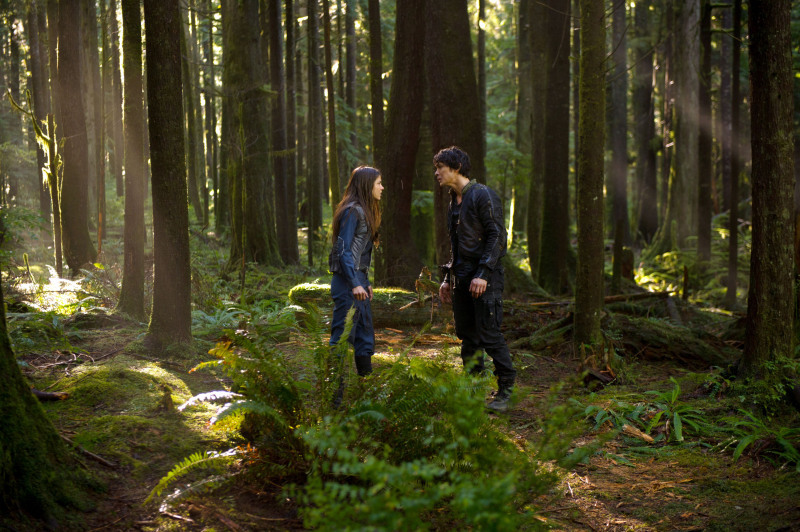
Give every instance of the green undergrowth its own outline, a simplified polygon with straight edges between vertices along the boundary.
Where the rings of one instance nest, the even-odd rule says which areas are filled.
[[[186,416],[179,416],[174,407],[197,393],[211,386],[218,386],[214,377],[191,375],[182,367],[155,361],[143,360],[126,353],[94,365],[85,364],[74,369],[71,377],[60,378],[56,390],[69,393],[69,399],[43,404],[47,414],[60,432],[85,449],[104,458],[118,466],[110,473],[112,482],[115,477],[122,476],[145,480],[161,474],[176,460],[198,449],[215,445],[204,429],[211,409],[201,408]]]

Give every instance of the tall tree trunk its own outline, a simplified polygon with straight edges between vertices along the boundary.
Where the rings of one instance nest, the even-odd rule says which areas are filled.
[[[372,129],[372,148],[374,164],[381,169],[383,162],[384,128],[382,68],[382,37],[379,0],[368,0],[369,48],[369,64]]]
[[[175,74],[181,70],[181,16],[178,0],[144,0],[148,111],[149,118],[148,127],[151,144],[154,268],[153,305],[147,340],[149,344],[156,346],[173,343],[184,343],[191,341],[191,283],[188,222],[188,199],[184,153],[181,77]]]
[[[654,144],[655,130],[653,96],[653,43],[650,37],[652,28],[649,9],[652,4],[651,0],[644,0],[637,3],[635,9],[635,27],[636,31],[635,60],[632,101],[633,109],[636,151],[636,181],[638,185],[637,220],[637,239],[646,244],[650,243],[658,228],[657,180],[656,169],[656,152]]]
[[[189,34],[188,21],[182,17],[181,47],[181,67],[183,87],[183,107],[186,127],[185,134],[187,153],[186,152],[188,192],[193,211],[198,222],[202,224],[203,220],[203,212],[198,187],[198,153],[199,147],[197,141],[197,116],[195,105],[192,70],[190,63]]]
[[[141,17],[139,0],[121,0],[122,16],[125,84],[124,89],[125,185],[124,264],[122,286],[117,309],[139,320],[145,316],[144,304],[144,190],[143,117]]]
[[[89,19],[89,41],[93,91],[94,99],[91,103],[94,116],[95,131],[94,140],[94,158],[89,162],[95,169],[96,176],[94,185],[93,206],[97,222],[97,238],[98,252],[102,252],[102,242],[105,235],[105,158],[104,100],[101,80],[100,44],[98,40],[97,15],[97,0],[91,0],[89,4],[91,8],[87,14]]]
[[[627,138],[628,133],[627,122],[627,95],[628,91],[627,74],[627,33],[626,1],[615,0],[613,4],[612,23],[612,58],[613,69],[609,71],[609,80],[610,104],[606,110],[609,121],[608,126],[611,153],[610,178],[612,202],[611,230],[614,240],[614,257],[611,293],[619,293],[621,282],[621,267],[622,247],[630,242],[630,234],[628,217],[627,172],[628,153]]]
[[[275,172],[275,185],[277,232],[280,254],[284,263],[296,263],[298,259],[296,230],[297,220],[291,217],[291,210],[289,205],[288,188],[289,177],[287,172],[288,162],[286,121],[285,74],[283,66],[284,56],[283,51],[280,0],[268,0],[270,64],[271,89],[278,94],[272,97],[271,120],[272,132],[271,137],[273,157],[272,161]]]
[[[211,6],[211,0],[203,0],[203,9],[206,14],[206,18],[203,45],[203,59],[205,64],[203,86],[205,131],[206,139],[206,164],[214,198],[215,228],[217,235],[221,233],[222,226],[219,214],[220,202],[220,194],[218,168],[218,152],[217,125],[215,70],[213,50],[214,18]]]
[[[287,148],[286,165],[286,189],[287,215],[294,223],[287,237],[289,255],[285,259],[286,263],[293,264],[299,263],[299,254],[297,228],[298,213],[297,206],[298,146],[296,98],[299,70],[295,69],[294,57],[296,52],[295,12],[293,0],[285,0],[285,16],[286,46],[285,58],[286,68],[286,142]]]
[[[331,29],[331,24],[329,0],[323,0],[324,39],[325,59],[325,69],[327,92],[328,129],[330,138],[328,156],[328,168],[330,184],[330,197],[331,205],[335,206],[339,203],[342,191],[340,187],[339,177],[338,149],[334,83],[332,70]]]
[[[236,138],[235,148],[230,155],[229,165],[235,161],[238,175],[229,174],[232,180],[232,218],[234,239],[230,257],[231,265],[241,265],[242,261],[273,265],[281,265],[274,215],[267,178],[271,171],[269,130],[267,122],[268,108],[264,93],[261,89],[264,80],[262,73],[263,63],[259,41],[260,29],[258,0],[246,0],[240,6],[228,1],[223,4],[229,30],[226,34],[224,69],[224,82],[226,94],[231,100],[232,113],[231,132]]]
[[[478,93],[478,113],[480,125],[480,139],[481,146],[480,151],[485,154],[486,153],[487,109],[486,51],[485,10],[485,0],[478,0],[478,16],[477,39],[477,71]]]
[[[363,158],[363,151],[358,144],[357,135],[356,133],[358,128],[356,108],[356,89],[357,81],[356,58],[357,53],[355,28],[356,10],[355,0],[346,0],[345,7],[345,40],[346,44],[345,49],[346,56],[345,63],[345,69],[346,87],[345,98],[350,126],[350,134],[349,139],[350,149],[357,152],[356,160]],[[351,160],[347,164],[346,168],[354,165],[355,161]],[[341,175],[343,180],[347,179],[346,173]]]
[[[109,33],[109,15],[106,8],[106,0],[100,0],[101,35],[102,57],[102,84],[103,130],[102,141],[104,160],[104,169],[100,176],[101,184],[98,199],[98,211],[101,217],[101,222],[98,229],[104,236],[107,230],[105,184],[106,168],[113,173],[115,165],[113,142],[113,118],[112,107],[113,83],[112,62]],[[102,246],[99,240],[97,246]]]
[[[531,117],[531,169],[528,195],[527,230],[529,264],[533,278],[538,281],[541,262],[541,244],[543,193],[546,158],[545,142],[546,136],[545,123],[546,96],[548,71],[547,64],[547,44],[548,10],[544,3],[532,0],[529,5],[531,64],[531,76],[530,80],[532,104]]]
[[[531,152],[532,108],[531,39],[530,0],[520,0],[517,13],[516,58],[517,89],[516,102],[515,147],[522,156],[513,162],[517,176],[530,176]],[[514,199],[514,212],[513,227],[518,228],[523,228],[527,219],[528,202],[527,195],[522,193],[528,189],[519,182],[519,177],[515,184]],[[513,241],[513,233],[509,231],[509,248]]]
[[[392,82],[384,136],[386,144],[382,164],[383,181],[389,200],[384,203],[381,239],[385,244],[382,254],[380,268],[376,268],[376,276],[384,285],[411,287],[419,269],[419,257],[411,235],[411,204],[415,163],[423,105],[423,88],[421,83],[415,82],[423,68],[425,41],[425,7],[427,0],[409,0],[398,5]]]
[[[61,195],[62,242],[67,265],[74,273],[86,264],[94,261],[96,253],[88,231],[88,152],[86,126],[81,94],[80,61],[81,54],[79,37],[80,7],[77,2],[66,2],[59,8],[58,37],[59,41],[58,62],[58,88],[61,111],[61,127],[64,139],[63,158],[64,162]]]
[[[605,36],[604,0],[580,0],[581,27],[580,84],[580,133],[578,163],[578,243],[575,306],[575,328],[574,341],[578,344],[597,344],[601,339],[600,321],[602,313],[604,292],[603,271],[603,217],[604,203],[603,199],[605,92],[604,88]]]
[[[729,236],[728,265],[725,300],[727,308],[734,308],[737,300],[738,252],[738,241],[739,213],[738,209],[739,197],[739,185],[741,164],[740,157],[740,78],[741,32],[742,0],[734,0],[734,6],[733,21],[731,69],[731,91],[730,104],[731,108],[730,145],[729,159],[730,163],[729,224]]]
[[[443,148],[457,145],[469,154],[472,167],[471,178],[485,183],[485,156],[480,139],[480,120],[476,113],[457,112],[457,109],[478,109],[478,94],[472,50],[470,26],[466,3],[458,0],[427,1],[427,13],[425,47],[425,68],[430,100],[430,118],[434,153]],[[435,225],[436,229],[435,242],[437,263],[442,264],[448,261],[450,244],[448,239],[445,218],[450,195],[439,187],[434,193]]]
[[[324,132],[321,125],[322,111],[322,103],[320,95],[320,69],[318,19],[317,0],[307,0],[308,71],[307,140],[308,159],[306,171],[306,206],[308,214],[308,265],[313,266],[315,258],[315,251],[314,246],[317,239],[317,233],[322,223],[322,207],[323,159],[324,151],[323,140]]]
[[[109,132],[113,140],[113,148],[110,162],[115,177],[116,191],[117,197],[122,197],[124,189],[123,176],[122,172],[124,157],[124,146],[122,116],[122,85],[120,68],[121,56],[119,46],[120,39],[117,15],[117,0],[110,0],[109,9],[111,54],[110,63],[112,70],[112,85],[111,106],[109,110],[112,120],[112,128]]]
[[[201,103],[201,74],[200,70],[201,62],[199,49],[200,45],[197,18],[198,0],[190,0],[188,7],[189,11],[191,32],[187,41],[187,45],[191,62],[190,66],[191,84],[195,90],[191,90],[192,102],[195,112],[195,121],[196,127],[195,136],[198,191],[201,203],[202,215],[200,220],[204,228],[209,227],[209,203],[208,184],[206,164],[206,155],[204,147],[204,130],[203,111]]]
[[[697,238],[697,254],[699,262],[709,261],[711,257],[711,233],[712,199],[711,195],[712,173],[711,67],[711,5],[710,0],[701,0],[700,36],[701,56],[698,90],[699,116],[698,163]]]
[[[570,289],[567,262],[569,250],[569,100],[569,56],[570,0],[550,0],[547,22],[547,62],[548,68],[546,92],[545,129],[545,168],[543,184],[543,197],[548,199],[543,203],[538,283],[546,290],[555,294],[568,293]]]
[[[752,181],[753,214],[751,266],[744,349],[740,370],[744,376],[763,380],[770,384],[776,383],[784,376],[782,366],[769,364],[790,359],[793,355],[793,216],[794,161],[793,144],[793,100],[785,96],[792,94],[791,0],[749,0],[750,19],[750,72],[752,127],[751,139],[753,156]]]
[[[97,55],[97,42],[96,9],[93,0],[80,0],[80,15],[81,65],[82,99],[85,117],[87,136],[88,169],[87,180],[88,200],[87,204],[89,225],[93,227],[96,219],[98,167],[97,160],[99,155],[100,125],[97,120],[96,104],[100,99],[99,87],[95,87],[94,80],[94,72],[99,69],[99,59]]]
[[[28,31],[30,54],[31,88],[33,103],[33,109],[36,119],[41,122],[46,120],[47,115],[50,111],[50,100],[47,85],[48,78],[47,71],[47,54],[45,46],[46,38],[46,25],[40,24],[47,21],[43,16],[44,12],[39,1],[34,0],[28,7],[27,19],[26,23]],[[46,155],[42,147],[37,146],[37,165],[36,182],[38,183],[40,212],[45,219],[49,219],[51,212],[50,200],[46,181],[42,179],[46,161]]]

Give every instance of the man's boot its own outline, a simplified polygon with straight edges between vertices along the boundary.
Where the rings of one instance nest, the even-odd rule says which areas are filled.
[[[494,398],[487,406],[488,409],[497,412],[506,412],[509,408],[509,403],[513,391],[514,379],[498,379],[498,391]]]
[[[372,373],[372,369],[371,356],[355,356],[355,361],[357,373],[360,377],[364,377]]]

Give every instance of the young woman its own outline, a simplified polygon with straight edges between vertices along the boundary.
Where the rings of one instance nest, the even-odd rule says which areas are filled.
[[[355,362],[358,375],[365,376],[372,372],[371,357],[374,352],[374,332],[370,302],[374,294],[367,275],[369,268],[373,246],[377,244],[379,227],[381,221],[379,202],[383,189],[379,170],[365,166],[360,166],[353,170],[342,199],[335,209],[333,220],[332,250],[329,259],[329,268],[333,275],[331,293],[334,304],[330,342],[331,347],[336,345],[344,331],[346,316],[350,308],[355,306],[352,328],[348,340],[354,347]],[[334,399],[334,403],[341,401],[341,387]]]

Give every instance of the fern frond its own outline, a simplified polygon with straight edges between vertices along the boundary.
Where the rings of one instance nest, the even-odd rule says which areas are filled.
[[[159,496],[170,483],[196,469],[204,467],[212,467],[221,466],[234,460],[239,453],[239,450],[234,448],[222,453],[211,451],[204,452],[200,451],[194,453],[175,466],[166,476],[162,477],[150,493],[144,503],[148,502],[154,497]]]
[[[188,407],[199,403],[208,402],[215,402],[221,400],[230,400],[230,399],[242,397],[242,395],[240,394],[223,390],[213,391],[199,394],[192,397],[181,405],[177,407],[177,411],[182,411]]]

